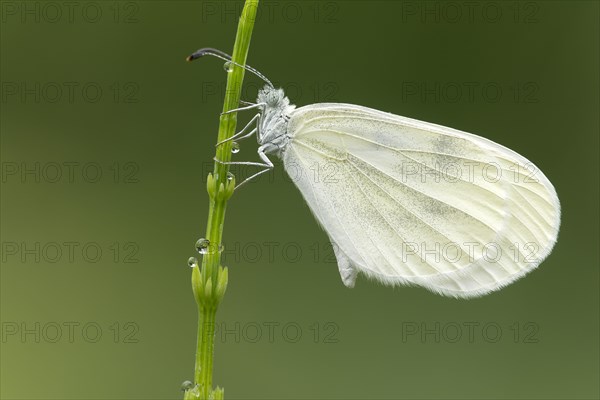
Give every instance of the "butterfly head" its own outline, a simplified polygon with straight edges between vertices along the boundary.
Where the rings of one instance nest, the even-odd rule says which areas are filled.
[[[257,103],[263,105],[264,117],[268,119],[275,119],[282,118],[286,120],[289,119],[289,114],[295,109],[294,105],[290,104],[290,100],[286,97],[284,91],[280,88],[278,89],[266,84],[258,93]]]
[[[258,93],[257,103],[264,105],[260,125],[259,144],[270,143],[274,145],[273,150],[277,151],[283,147],[286,141],[284,138],[287,132],[287,124],[290,118],[290,115],[296,106],[290,104],[289,100],[285,95],[283,89],[277,89],[269,85],[265,85]]]
[[[283,108],[287,105],[289,105],[289,100],[285,95],[283,89],[277,89],[266,84],[265,87],[259,91],[258,96],[257,102],[265,104],[268,108]]]

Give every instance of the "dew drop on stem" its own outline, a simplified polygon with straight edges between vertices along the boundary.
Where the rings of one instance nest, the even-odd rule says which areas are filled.
[[[187,380],[183,382],[181,386],[181,391],[187,391],[193,388],[194,388],[194,385],[191,381]]]
[[[188,266],[192,268],[198,265],[198,261],[197,258],[193,257],[190,257],[188,260]]]
[[[210,243],[209,239],[201,238],[196,242],[195,246],[198,253],[203,254],[208,254],[209,252]]]

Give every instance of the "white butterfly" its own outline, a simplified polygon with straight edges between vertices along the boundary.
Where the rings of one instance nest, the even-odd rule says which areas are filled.
[[[353,288],[359,271],[386,284],[419,285],[442,295],[466,298],[480,296],[499,289],[520,278],[539,265],[550,253],[556,241],[560,223],[560,205],[554,187],[535,165],[512,150],[484,138],[449,128],[355,105],[333,103],[315,104],[297,108],[291,104],[281,89],[275,89],[266,78],[250,67],[245,67],[269,83],[259,92],[257,103],[237,110],[257,108],[261,111],[235,138],[244,138],[256,133],[259,145],[258,153],[263,162],[242,164],[264,166],[264,170],[245,181],[274,167],[266,154],[274,153],[282,159],[284,167],[302,194],[309,207],[331,240],[344,284]],[[207,54],[229,57],[212,49],[201,49],[191,59]],[[256,128],[249,133],[245,132],[256,120]]]

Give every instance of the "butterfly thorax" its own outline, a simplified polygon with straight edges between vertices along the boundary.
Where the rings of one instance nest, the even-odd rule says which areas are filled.
[[[275,153],[280,157],[289,140],[288,129],[288,123],[291,114],[295,107],[284,94],[283,89],[276,89],[266,85],[262,90],[259,91],[257,102],[264,105],[260,120],[258,134],[257,138],[260,145],[266,145],[265,153]]]

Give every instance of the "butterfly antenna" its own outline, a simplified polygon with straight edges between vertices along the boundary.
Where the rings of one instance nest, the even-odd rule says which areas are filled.
[[[252,67],[248,65],[242,65],[238,63],[232,61],[232,57],[226,53],[214,48],[202,48],[190,55],[185,59],[189,62],[202,57],[206,55],[210,55],[218,58],[240,67],[252,73],[267,83],[270,87],[274,87],[270,80],[269,80],[261,73]]]

